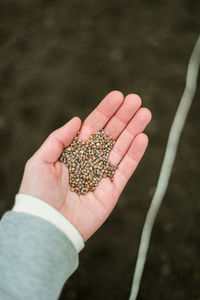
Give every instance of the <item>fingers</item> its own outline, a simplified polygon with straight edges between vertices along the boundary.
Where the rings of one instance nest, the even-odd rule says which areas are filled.
[[[79,130],[81,125],[81,121],[78,117],[74,117],[68,122],[65,125],[51,133],[49,136],[39,149],[35,154],[34,156],[37,156],[37,158],[49,163],[53,163],[57,161],[61,154],[63,148],[70,144],[75,136]]]
[[[130,148],[125,156],[119,165],[118,168],[115,173],[113,182],[119,194],[120,194],[131,176],[135,170],[143,155],[147,147],[148,143],[148,137],[144,134],[142,133],[137,136],[132,143]]]
[[[83,140],[87,140],[92,133],[98,131],[104,127],[109,120],[118,109],[121,105],[123,103],[124,97],[122,93],[118,91],[113,91],[107,95],[100,103],[92,113],[88,116],[84,122],[80,133],[79,138]]]
[[[105,127],[104,130],[107,135],[111,135],[113,139],[117,139],[118,137],[131,119],[139,108],[140,108],[141,104],[141,100],[139,96],[134,94],[130,94],[125,97],[125,98],[124,102]]]
[[[118,165],[125,155],[133,141],[136,136],[143,131],[150,121],[151,119],[151,113],[148,109],[144,108],[140,108],[124,130],[123,131],[117,140],[110,154],[110,155],[109,159],[112,164],[117,165]]]

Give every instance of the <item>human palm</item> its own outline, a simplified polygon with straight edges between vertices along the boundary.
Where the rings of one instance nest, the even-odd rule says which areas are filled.
[[[26,164],[25,170],[19,193],[29,194],[47,202],[55,208],[69,220],[77,229],[83,237],[85,241],[97,230],[110,214],[116,203],[122,191],[138,164],[148,144],[148,139],[146,135],[142,133],[152,117],[149,110],[145,108],[140,108],[141,104],[141,100],[137,95],[131,94],[125,97],[118,91],[113,91],[107,95],[97,107],[86,119],[81,128],[81,120],[75,117],[62,127],[56,130],[51,134],[40,148]],[[113,164],[118,166],[112,181],[108,178],[102,178],[94,192],[89,192],[85,195],[80,195],[70,191],[68,176],[68,170],[66,166],[58,160],[61,154],[63,148],[69,145],[80,129],[79,139],[86,141],[92,133],[103,129],[107,135],[111,135],[116,142],[109,156],[109,161]]]

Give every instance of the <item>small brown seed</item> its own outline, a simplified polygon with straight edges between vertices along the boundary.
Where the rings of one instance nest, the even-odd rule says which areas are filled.
[[[108,177],[112,180],[117,166],[111,165],[108,161],[109,154],[112,148],[115,143],[111,136],[106,136],[103,130],[100,131],[93,134],[86,143],[78,140],[78,134],[74,139],[70,146],[66,147],[63,151],[61,157],[58,159],[62,162],[65,163],[68,168],[69,172],[69,182],[71,187],[70,190],[75,192],[79,195],[84,195],[90,191],[94,191],[99,181],[104,177]]]

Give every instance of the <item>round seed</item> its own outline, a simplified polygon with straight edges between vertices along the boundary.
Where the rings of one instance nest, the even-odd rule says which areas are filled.
[[[87,142],[83,142],[78,139],[79,132],[77,135],[69,146],[63,149],[62,156],[58,159],[62,162],[68,167],[69,173],[69,182],[71,187],[70,190],[77,193],[79,195],[84,195],[90,191],[94,191],[96,187],[102,178],[107,177],[112,181],[117,166],[112,165],[108,162],[108,158],[113,146],[115,142],[111,136],[106,136],[103,129],[102,130],[91,135],[91,136]]]

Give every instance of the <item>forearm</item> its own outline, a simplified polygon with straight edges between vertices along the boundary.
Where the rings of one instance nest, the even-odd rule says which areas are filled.
[[[39,217],[24,212],[8,211],[3,217],[0,223],[0,298],[5,300],[16,299],[35,299],[54,300],[58,298],[65,282],[75,270],[78,265],[78,251],[70,239],[66,234],[53,224]]]

